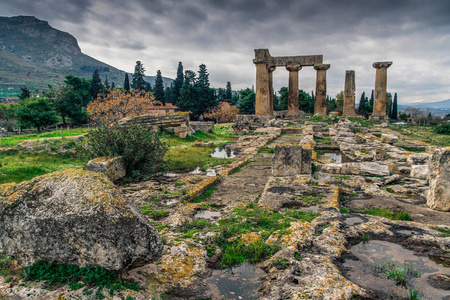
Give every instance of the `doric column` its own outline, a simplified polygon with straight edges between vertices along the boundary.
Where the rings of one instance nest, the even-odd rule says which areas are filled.
[[[320,115],[323,116],[327,114],[326,93],[326,70],[330,69],[330,64],[324,64],[320,65],[317,65],[313,68],[317,70],[316,85],[316,92],[315,105],[314,114]]]
[[[355,114],[355,71],[351,70],[347,70],[346,72],[345,83],[344,100],[343,107],[343,115],[346,116],[354,116]]]
[[[373,116],[386,116],[387,98],[386,100],[387,82],[387,68],[391,66],[393,62],[389,61],[390,62],[374,62],[372,67],[376,68],[375,91],[374,99]]]
[[[269,82],[269,78],[268,65],[264,63],[257,63],[256,66],[256,86],[255,109],[255,115],[270,115],[269,105],[270,106]]]
[[[269,77],[269,100],[269,114],[272,115],[273,115],[273,97],[274,93],[273,86],[273,72],[275,71],[276,67],[277,66],[270,66],[268,67]]]
[[[298,77],[298,73],[302,66],[298,65],[287,65],[286,68],[289,72],[289,80],[288,103],[288,111],[287,116],[294,116],[299,115],[299,96],[298,81],[299,83]]]

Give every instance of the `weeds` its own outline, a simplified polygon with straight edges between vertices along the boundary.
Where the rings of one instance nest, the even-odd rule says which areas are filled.
[[[445,238],[446,237],[450,237],[450,228],[448,227],[444,227],[446,228],[440,227],[435,226],[432,228],[438,231],[442,233],[441,234],[440,236]]]
[[[341,207],[340,211],[342,214],[346,214],[350,212],[350,210],[349,209],[345,207]]]
[[[367,244],[371,239],[370,236],[364,233],[363,233],[362,237],[363,241],[363,244]]]
[[[367,209],[363,210],[359,210],[355,211],[358,213],[362,213],[370,215],[382,217],[393,220],[396,220],[411,221],[411,217],[409,213],[404,211],[394,213],[389,209],[381,207],[374,207]]]
[[[259,148],[257,153],[259,154],[262,153],[266,153],[273,154],[275,151],[275,149],[270,147],[264,146],[263,146]]]
[[[215,190],[216,186],[210,186],[203,194],[203,195],[196,198],[191,201],[194,203],[199,203],[206,199],[210,197]]]

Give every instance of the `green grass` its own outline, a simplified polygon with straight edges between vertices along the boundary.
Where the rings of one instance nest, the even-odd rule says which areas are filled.
[[[211,186],[205,191],[204,191],[202,195],[192,200],[193,203],[199,203],[206,199],[210,197],[215,190],[216,186]]]
[[[358,123],[365,127],[372,127],[377,124],[381,124],[381,122],[377,121],[368,120],[364,119],[361,119],[353,117],[347,117],[347,119],[353,122],[354,122]]]
[[[50,138],[61,137],[61,130],[54,130],[56,131],[47,132],[39,134],[26,134],[16,135],[3,139],[3,143],[0,147],[13,147],[22,142],[26,140],[30,140]],[[76,136],[84,134],[88,132],[88,128],[77,128],[75,129],[63,130],[63,137],[72,136]]]
[[[426,143],[434,145],[440,147],[448,147],[450,144],[450,135],[440,134],[435,132],[435,127],[427,127],[413,126],[409,125],[401,126],[391,124],[391,125],[387,126],[391,129],[407,136],[410,138],[419,140]],[[419,153],[420,151],[414,151]]]
[[[87,161],[73,158],[68,155],[62,155],[46,153],[23,153],[5,152],[0,154],[0,183],[15,182],[19,182],[32,179],[37,176],[49,173],[68,167],[81,169],[80,168],[84,167]]]
[[[442,233],[441,234],[440,236],[445,238],[446,237],[450,237],[450,229],[449,227],[445,227],[445,228],[434,226],[436,227],[432,227],[436,230]]]
[[[270,257],[281,249],[278,245],[267,244],[261,239],[256,240],[256,241],[246,244],[239,240],[238,241],[225,246],[221,261],[221,267],[225,268],[248,261],[248,262],[255,263],[263,259]]]
[[[341,207],[340,211],[342,214],[346,214],[350,212],[350,210],[349,209],[345,207]]]
[[[23,276],[26,281],[43,281],[51,287],[68,284],[71,290],[76,290],[82,288],[88,289],[99,288],[97,296],[100,298],[105,298],[101,293],[102,288],[107,288],[112,296],[115,291],[129,289],[139,291],[140,287],[133,282],[120,278],[116,271],[109,271],[99,266],[93,267],[90,266],[81,268],[74,265],[64,265],[62,264],[56,265],[41,261],[24,268]]]
[[[411,218],[409,213],[404,211],[393,213],[390,209],[379,207],[374,207],[369,209],[361,210],[357,210],[354,212],[360,213],[387,218],[387,219],[396,220],[411,221]]]
[[[275,151],[275,149],[267,146],[263,146],[258,149],[258,153],[266,153],[273,154]]]

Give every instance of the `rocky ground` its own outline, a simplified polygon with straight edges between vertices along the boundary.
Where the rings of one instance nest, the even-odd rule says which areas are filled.
[[[185,174],[168,174],[157,179],[121,187],[121,192],[126,201],[139,208],[156,226],[165,245],[162,257],[156,262],[123,272],[123,277],[131,279],[143,287],[140,292],[124,291],[116,294],[114,300],[129,296],[135,299],[397,299],[414,299],[414,292],[422,299],[450,299],[449,283],[450,273],[450,213],[430,209],[426,205],[427,182],[426,177],[428,157],[435,147],[400,136],[382,125],[367,128],[343,118],[339,123],[306,123],[294,130],[274,128],[264,128],[255,133],[242,136],[228,147],[239,153],[238,160],[232,164]],[[299,145],[312,150],[313,174],[282,177],[272,177],[272,158],[275,145]],[[20,280],[7,283],[0,276],[0,299],[11,297],[15,299],[90,299],[79,290],[70,292],[66,285],[53,290],[42,289],[42,284],[28,282],[20,286]],[[408,264],[395,257],[407,256],[407,251],[421,262],[413,264],[408,276],[399,285],[389,273]],[[382,258],[376,259],[367,252],[370,247],[380,247],[397,265],[388,265]],[[387,249],[392,245],[401,247],[391,253]],[[231,268],[233,273],[218,270]],[[252,263],[235,267],[244,261]],[[389,244],[377,245],[378,241]]]

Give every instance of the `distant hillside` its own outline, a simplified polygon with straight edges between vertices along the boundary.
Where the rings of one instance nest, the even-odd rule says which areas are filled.
[[[398,107],[399,111],[401,111],[408,108],[415,108],[423,110],[425,112],[427,111],[432,113],[432,115],[437,116],[444,116],[448,114],[450,114],[450,99],[445,100],[436,102],[420,102],[405,104],[399,104]]]
[[[19,16],[15,17],[0,17],[0,97],[12,96],[19,92],[20,87],[27,86],[33,91],[46,89],[49,84],[57,84],[62,83],[65,76],[71,74],[91,79],[93,71],[98,68],[103,81],[106,75],[110,83],[115,82],[116,86],[122,86],[124,80],[125,72],[111,66],[82,53],[77,41],[71,34],[52,28],[47,22],[31,16]],[[147,80],[154,84],[154,76],[147,76]],[[164,84],[170,84],[172,79],[164,78]]]

